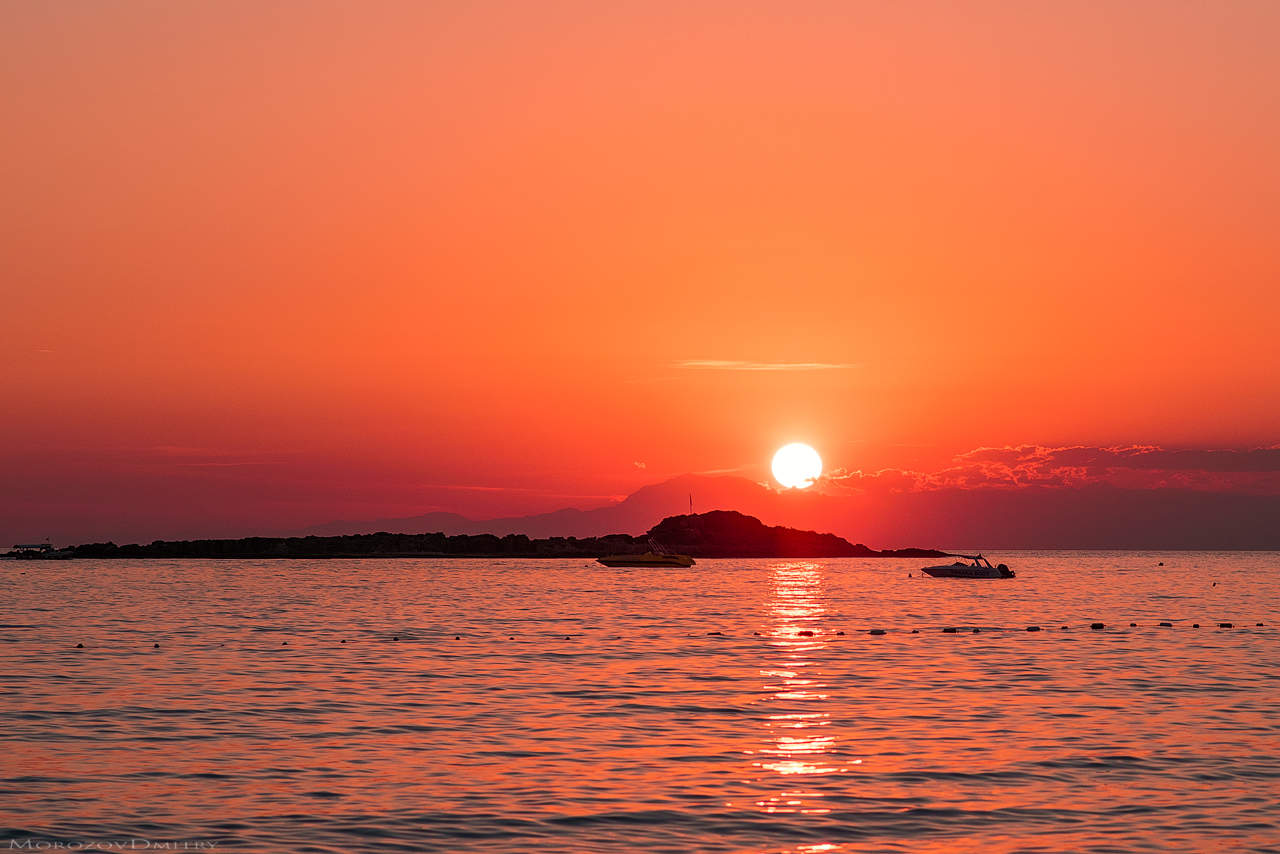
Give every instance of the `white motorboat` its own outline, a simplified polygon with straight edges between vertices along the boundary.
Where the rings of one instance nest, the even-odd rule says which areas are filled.
[[[962,578],[1012,578],[1016,577],[1014,572],[1003,563],[993,566],[982,554],[973,556],[963,555],[951,555],[964,559],[951,564],[925,567],[921,571],[933,577]]]

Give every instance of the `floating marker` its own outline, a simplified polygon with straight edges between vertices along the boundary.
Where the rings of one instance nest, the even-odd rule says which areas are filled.
[[[868,633],[874,636],[882,636],[886,634],[885,630],[881,629],[871,629]]]
[[[393,636],[392,640],[393,642],[397,642],[400,640],[399,636]]]
[[[284,645],[288,645],[288,641],[282,641],[282,646]]]
[[[836,634],[839,636],[844,636],[846,632],[842,631],[838,631]]]
[[[1105,624],[1100,622],[1093,622],[1090,627],[1093,630],[1101,630],[1105,628]]]
[[[755,636],[760,636],[760,632],[756,631],[752,633]]]
[[[345,644],[347,641],[344,639],[343,638],[340,642],[340,643]]]
[[[1136,622],[1132,622],[1128,625],[1130,625],[1130,627],[1137,627],[1137,626]]]
[[[1262,622],[1258,622],[1257,624],[1256,622],[1256,626],[1261,627],[1264,625]]]
[[[911,632],[913,634],[918,634],[920,630],[916,629],[912,629]]]
[[[1061,627],[1061,631],[1069,631],[1069,626],[1065,626],[1065,625]]]
[[[1195,628],[1199,628],[1200,626],[1200,624],[1196,623],[1191,627]]]
[[[455,640],[460,640],[460,636],[455,635]]]
[[[153,646],[154,649],[156,649],[160,648],[160,645],[158,643],[154,643]]]
[[[1037,625],[1031,625],[1026,627],[1026,632],[1037,632],[1041,631],[1041,627]]]
[[[975,633],[980,633],[980,629],[976,627],[972,629],[972,633],[977,634]]]
[[[1233,624],[1229,622],[1220,622],[1218,625],[1219,628],[1233,628]]]
[[[79,649],[83,649],[84,647],[83,643],[77,643],[75,648]]]

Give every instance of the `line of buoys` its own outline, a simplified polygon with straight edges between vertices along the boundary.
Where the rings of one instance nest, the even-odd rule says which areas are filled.
[[[887,634],[887,629],[873,628],[866,631],[868,635],[883,636]],[[815,637],[815,631],[805,629],[795,633],[800,637]],[[956,634],[961,630],[956,627],[948,626],[941,628],[941,633]],[[1097,631],[1106,629],[1105,623],[1094,622],[1090,624],[1090,629]],[[1043,627],[1037,625],[1029,625],[1025,627],[1025,632],[1041,632]],[[1217,627],[1223,629],[1236,628],[1233,622],[1218,622]],[[1171,628],[1175,624],[1170,621],[1161,621],[1156,624],[1163,628]],[[721,631],[708,631],[707,636],[725,637],[725,633]],[[981,633],[981,628],[974,627],[969,630],[973,634]],[[843,637],[847,633],[841,629],[833,634]],[[85,649],[84,643],[76,643],[75,649]],[[391,638],[392,642],[398,642],[402,639],[398,635]],[[919,634],[921,630],[912,628],[909,634]],[[1060,631],[1069,631],[1071,626],[1063,625]],[[1201,623],[1192,623],[1191,628],[1201,628]],[[1264,622],[1255,622],[1256,628],[1265,626]],[[153,642],[152,649],[159,649],[161,645]],[[622,636],[610,636],[610,640],[619,640]],[[753,636],[760,637],[762,632],[753,631]],[[1138,627],[1137,622],[1129,622],[1130,627]],[[281,646],[289,646],[289,641],[281,641]],[[338,642],[345,645],[348,641],[344,638]],[[572,636],[566,635],[563,640],[572,640]],[[461,635],[455,635],[454,640],[461,640]],[[509,636],[508,640],[515,641],[515,636]],[[226,644],[219,644],[220,648]]]

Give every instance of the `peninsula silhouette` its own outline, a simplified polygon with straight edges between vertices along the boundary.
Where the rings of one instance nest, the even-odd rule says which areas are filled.
[[[166,541],[121,546],[110,542],[72,546],[73,558],[193,558],[218,559],[270,558],[395,558],[399,557],[468,558],[593,558],[605,554],[640,554],[650,549],[652,540],[671,550],[699,558],[940,557],[947,553],[938,550],[915,548],[877,550],[832,534],[764,524],[758,519],[735,511],[717,510],[699,514],[678,515],[665,518],[644,535],[612,534],[596,537],[551,537],[534,539],[519,533],[500,537],[492,534],[467,535],[382,533],[338,536],[268,537]]]

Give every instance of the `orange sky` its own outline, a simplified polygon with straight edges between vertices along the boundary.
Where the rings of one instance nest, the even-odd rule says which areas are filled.
[[[77,520],[156,519],[157,535],[423,512],[514,513],[596,503],[675,473],[762,466],[785,440],[810,441],[833,467],[934,469],[976,446],[1152,443],[1172,447],[1254,447],[1280,439],[1280,255],[1274,234],[1280,213],[1280,5],[1273,3],[730,3],[9,3],[0,8],[0,102],[5,118],[0,244],[5,334],[0,340],[0,456],[8,534],[37,537]],[[747,370],[802,363],[826,368]]]

